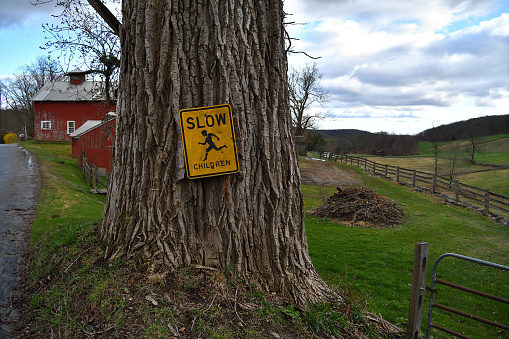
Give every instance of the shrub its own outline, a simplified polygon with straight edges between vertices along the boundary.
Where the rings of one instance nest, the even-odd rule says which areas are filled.
[[[18,141],[18,138],[16,134],[14,133],[8,133],[3,136],[3,140],[5,144],[9,144]]]

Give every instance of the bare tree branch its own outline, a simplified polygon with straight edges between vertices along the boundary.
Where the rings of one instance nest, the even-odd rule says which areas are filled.
[[[12,79],[6,79],[2,85],[2,91],[6,105],[10,109],[18,112],[18,117],[28,129],[28,134],[33,135],[34,108],[31,99],[46,82],[60,80],[63,75],[63,70],[60,64],[55,60],[47,57],[39,56],[34,63],[20,67],[18,72],[14,74]]]
[[[310,58],[315,60],[321,58],[321,56],[319,57],[314,57],[303,51],[295,51],[293,48],[291,40],[298,40],[300,39],[290,37],[290,36],[286,28],[287,25],[306,25],[306,23],[297,23],[294,21],[290,21],[292,22],[284,22],[283,24],[285,27],[284,32],[288,45],[286,48],[286,53],[303,54]],[[285,13],[285,17],[292,15],[293,14]]]
[[[78,68],[85,71],[81,74],[97,74],[103,81],[103,89],[106,100],[109,104],[114,104],[115,100],[112,95],[115,91],[115,81],[118,76],[120,49],[119,36],[120,22],[100,0],[59,0],[55,2],[55,6],[62,9],[61,14],[54,16],[61,20],[60,24],[44,24],[43,27],[47,34],[47,42],[42,48],[54,52],[60,52],[59,59],[63,57],[68,66],[73,64],[72,68]],[[47,2],[46,0],[37,0],[36,4],[41,4]]]
[[[319,57],[314,57],[310,55],[305,52],[301,51],[297,51],[289,50],[289,53],[300,54],[298,53],[303,54],[312,59],[316,60],[321,58],[321,56]]]
[[[121,25],[119,21],[111,12],[101,1],[97,0],[87,0],[88,2],[97,12],[105,21],[118,37],[120,33],[120,29]]]
[[[320,112],[309,112],[315,106],[323,106],[328,100],[329,96],[329,92],[320,86],[319,81],[322,76],[315,63],[306,65],[300,70],[293,69],[289,72],[288,79],[289,90],[290,108],[292,116],[292,120],[295,131],[295,135],[299,136],[303,134],[305,130],[314,127],[317,121],[325,118],[324,114]]]

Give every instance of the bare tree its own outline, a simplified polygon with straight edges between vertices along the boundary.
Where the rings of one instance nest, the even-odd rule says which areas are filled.
[[[14,111],[18,112],[19,123],[25,125],[29,122],[27,127],[31,135],[33,135],[33,124],[34,112],[33,103],[31,99],[44,84],[49,81],[55,81],[61,79],[63,75],[63,71],[61,66],[56,60],[49,57],[38,56],[33,64],[20,67],[18,72],[13,75],[13,77],[4,81],[2,91],[7,107]]]
[[[62,11],[57,17],[61,20],[59,24],[44,24],[43,28],[47,34],[47,41],[43,48],[53,53],[57,53],[59,59],[69,67],[82,69],[82,74],[89,74],[93,76],[98,76],[104,85],[102,91],[108,103],[114,104],[116,100],[115,92],[117,87],[118,73],[120,62],[119,58],[120,52],[120,44],[118,34],[119,24],[117,18],[108,11],[108,25],[94,9],[102,9],[104,5],[99,1],[67,0],[37,0],[36,4],[53,3]],[[111,0],[108,3],[115,3],[119,1]],[[88,2],[93,3],[91,7]]]
[[[471,132],[467,132],[468,136],[467,140],[470,142],[470,146],[467,150],[468,155],[471,157],[471,163],[475,164],[475,154],[480,152],[479,151],[479,145],[485,142],[485,138],[481,136],[483,134],[478,131],[469,131]]]
[[[352,147],[352,138],[344,137],[342,138],[336,139],[336,146],[334,150],[335,153],[342,154],[346,154]]]
[[[437,126],[433,122],[433,127],[428,132],[428,136],[427,136],[431,143],[433,148],[432,150],[434,157],[434,174],[438,176],[438,156],[439,154],[442,150],[440,144],[441,136],[440,131]]]
[[[62,78],[63,72],[61,65],[54,59],[47,57],[39,56],[34,63],[20,67],[18,72],[15,73],[12,78],[5,81],[4,88],[4,94],[7,104],[10,108],[23,110],[27,112],[33,112],[33,107],[31,99],[40,88],[48,81],[54,81]]]
[[[329,95],[328,91],[321,87],[319,82],[322,77],[322,73],[320,73],[315,63],[311,64],[306,64],[302,69],[292,69],[289,75],[288,81],[290,100],[290,106],[292,121],[295,131],[295,136],[301,136],[304,132],[307,129],[316,127],[318,121],[325,117],[324,113],[312,111],[312,107],[321,106],[328,101]]]
[[[148,1],[124,0],[122,9],[120,85],[117,108],[117,132],[113,173],[100,234],[107,243],[106,258],[112,259],[124,256],[133,257],[172,269],[185,265],[195,264],[235,269],[241,278],[278,293],[299,304],[319,300],[329,291],[311,263],[308,252],[298,166],[292,133],[289,104],[283,4],[283,0],[209,1],[204,2],[156,0]],[[179,109],[227,104],[232,107],[239,159],[239,174],[198,179],[187,179],[182,137],[179,126]]]
[[[447,151],[448,155],[447,175],[449,179],[449,184],[451,184],[454,179],[458,160],[459,149],[457,148],[451,148]]]

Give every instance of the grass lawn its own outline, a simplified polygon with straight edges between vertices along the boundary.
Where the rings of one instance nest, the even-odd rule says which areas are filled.
[[[482,189],[486,189],[503,196],[509,196],[509,169],[497,168],[489,171],[485,171],[491,168],[478,164],[472,164],[469,156],[466,151],[470,145],[468,141],[462,140],[460,141],[439,143],[441,151],[438,156],[438,171],[439,175],[448,177],[451,155],[450,150],[456,148],[460,149],[457,158],[455,169],[455,179],[462,183]],[[429,173],[434,173],[434,164],[433,147],[431,142],[419,142],[419,156],[393,157],[389,156],[385,157],[375,157],[369,156],[369,160],[374,161],[380,164],[387,164],[393,166],[397,166],[408,169],[414,169]],[[479,153],[476,152],[475,159],[477,163],[485,163],[505,166],[509,166],[509,134],[486,137],[483,143],[479,145]]]
[[[141,337],[169,337],[168,324],[187,320],[187,330],[196,334],[198,324],[204,328],[203,333],[210,331],[218,338],[234,337],[240,330],[230,329],[233,321],[225,328],[212,327],[221,314],[218,303],[209,294],[200,314],[173,312],[177,304],[164,301],[163,294],[153,297],[169,307],[153,308],[146,298],[166,286],[163,278],[157,276],[145,284],[138,280],[134,283],[132,274],[140,270],[122,262],[105,263],[100,260],[103,245],[97,238],[97,227],[102,217],[105,197],[90,193],[90,187],[84,182],[76,160],[71,157],[70,143],[38,144],[23,141],[22,146],[36,154],[43,171],[41,195],[31,240],[33,250],[31,279],[36,287],[43,281],[41,289],[32,298],[31,302],[38,318],[31,329],[45,333],[83,333],[114,327],[108,334],[114,336],[136,329]],[[402,327],[406,327],[412,268],[414,242],[430,242],[430,254],[429,273],[433,261],[442,253],[453,252],[509,266],[509,230],[465,209],[441,204],[438,199],[430,195],[414,193],[411,189],[368,176],[358,169],[338,164],[350,171],[359,172],[364,185],[404,205],[407,213],[407,222],[395,228],[377,229],[351,227],[320,218],[306,217],[306,229],[311,257],[315,266],[323,278],[369,302],[369,310]],[[509,280],[506,273],[495,272],[451,259],[444,259],[439,268],[439,277],[509,299]],[[509,315],[507,307],[494,306],[489,310],[490,303],[443,289],[436,297],[437,302],[507,324]],[[435,322],[475,337],[501,337],[507,334],[500,334],[482,325],[472,324],[458,317],[450,317],[436,312]],[[308,210],[320,204],[322,199],[334,193],[335,188],[323,186],[303,186],[304,208]],[[284,319],[297,317],[298,313],[291,308],[267,312],[284,324]],[[253,333],[242,337],[261,338],[261,328],[249,328]],[[166,291],[176,300],[175,294],[184,295],[189,292],[189,285],[182,291]],[[231,291],[236,295],[235,283],[228,281]],[[235,320],[239,315],[230,312],[230,317]],[[443,337],[436,330],[433,334],[436,338]],[[194,332],[191,325],[197,323]]]
[[[471,186],[477,187],[483,189],[489,189],[490,191],[509,198],[509,169],[500,169],[487,172],[466,174],[458,176],[458,180]]]
[[[316,217],[306,217],[306,229],[311,257],[316,268],[327,281],[342,286],[350,286],[359,293],[368,295],[371,310],[382,315],[386,319],[404,328],[407,320],[414,247],[415,242],[428,242],[430,246],[430,256],[428,284],[430,280],[432,265],[438,256],[444,253],[452,252],[509,266],[509,233],[507,229],[466,209],[442,204],[440,200],[431,195],[414,193],[411,189],[364,175],[364,185],[405,205],[408,221],[398,227],[387,229],[373,229],[352,227]],[[439,266],[439,277],[490,293],[509,298],[509,280],[507,274],[461,262],[455,259],[444,259]],[[491,302],[480,301],[463,293],[452,293],[446,290],[436,296],[434,301],[507,324],[509,317],[507,306],[495,305]],[[474,337],[503,337],[496,331],[458,317],[450,317],[434,310],[434,322]],[[307,185],[303,190],[306,211],[320,203],[320,199],[329,195],[334,189]],[[434,330],[435,337],[447,337]]]
[[[90,188],[83,178],[82,173],[77,164],[77,160],[71,157],[71,144],[63,142],[59,143],[36,143],[29,141],[20,143],[25,148],[37,156],[41,170],[42,177],[39,201],[52,203],[38,203],[35,222],[32,226],[32,233],[30,241],[35,247],[38,255],[33,257],[33,268],[32,275],[33,279],[51,274],[54,267],[47,265],[51,258],[58,254],[61,247],[75,243],[78,238],[87,236],[91,225],[99,223],[102,218],[105,200],[104,196],[90,193]],[[69,253],[70,257],[75,254],[72,250]]]
[[[498,139],[480,145],[480,154],[476,155],[476,161],[481,162],[504,165],[509,166],[509,136],[504,138]]]
[[[157,338],[185,337],[190,338],[272,338],[274,332],[285,338],[319,338],[363,336],[373,338],[386,337],[375,322],[366,318],[363,313],[365,300],[344,295],[343,302],[326,302],[298,311],[279,296],[259,290],[255,285],[242,283],[234,271],[228,270],[215,272],[185,267],[175,272],[154,272],[150,260],[126,260],[104,261],[104,244],[97,233],[103,213],[105,197],[91,193],[77,166],[77,161],[71,157],[70,143],[44,143],[22,142],[22,146],[36,155],[41,169],[42,181],[39,203],[30,241],[31,255],[28,265],[29,275],[23,285],[27,320],[21,337],[47,337],[80,338],[84,337]]]
[[[486,171],[487,167],[480,165],[475,165],[464,159],[460,159],[457,166],[455,179],[462,183],[482,189],[488,189],[492,192],[505,196],[509,196],[509,169],[495,169]],[[434,173],[434,157],[370,157],[369,160],[374,161],[380,164],[387,164],[391,166],[397,166],[408,169],[414,169],[429,173]],[[439,161],[439,174],[446,177],[447,166],[448,160],[441,158]],[[496,161],[485,161],[492,163],[503,163],[498,159],[506,159],[498,157]],[[504,156],[509,160],[509,152]]]

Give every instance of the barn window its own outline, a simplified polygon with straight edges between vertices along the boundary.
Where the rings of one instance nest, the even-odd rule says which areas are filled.
[[[41,121],[41,130],[50,130],[51,128],[51,121]]]
[[[67,121],[67,134],[70,134],[74,132],[75,130],[75,121]]]

